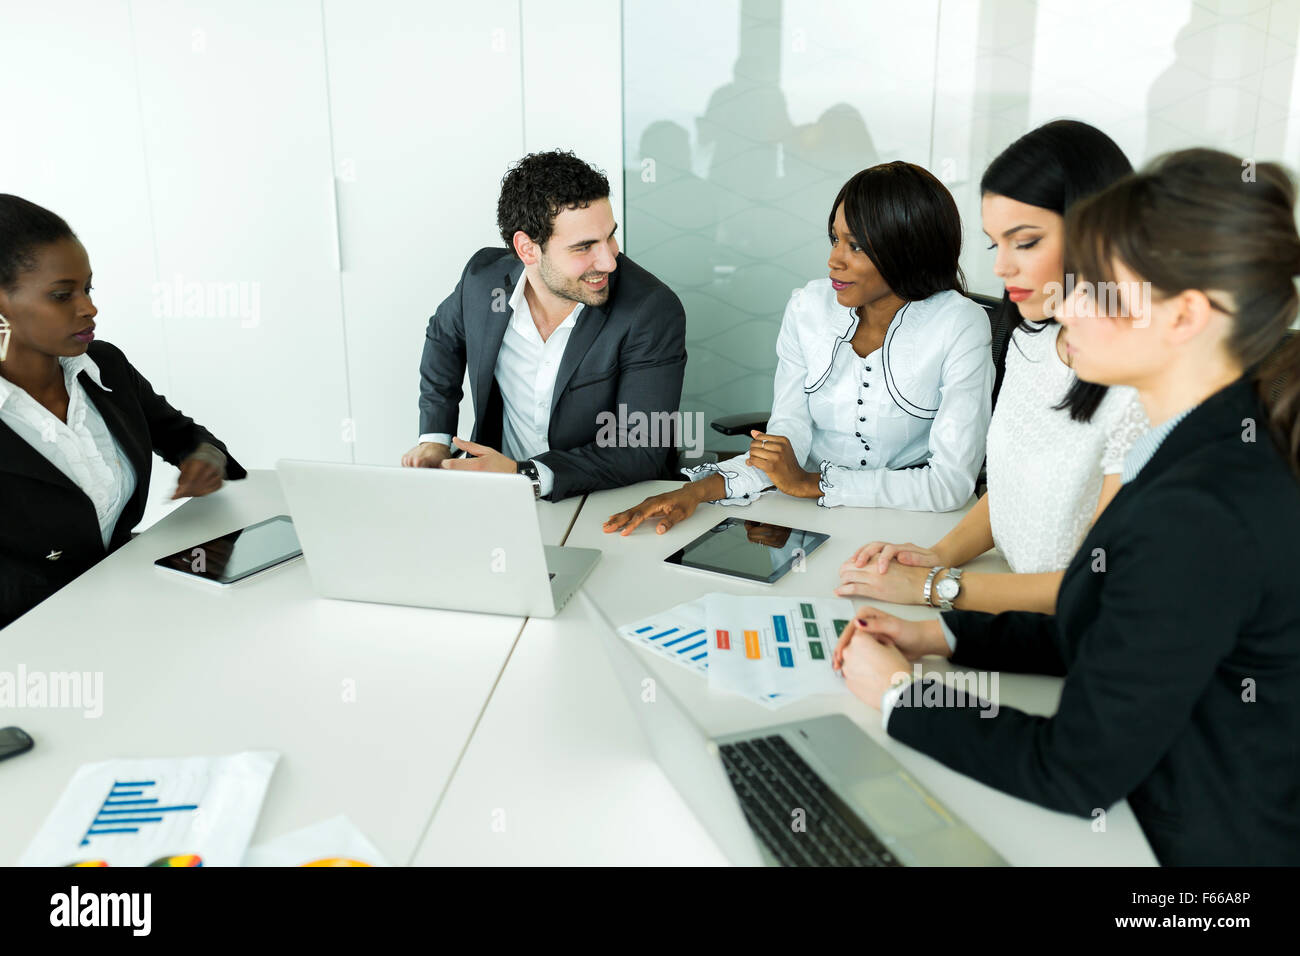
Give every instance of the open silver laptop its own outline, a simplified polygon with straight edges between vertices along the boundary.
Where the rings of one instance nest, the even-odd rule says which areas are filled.
[[[537,506],[529,480],[518,475],[280,460],[277,470],[314,588],[322,596],[340,599],[536,617],[553,617],[574,593],[601,555],[596,549],[543,546]]]
[[[663,771],[730,860],[737,865],[1007,865],[997,852],[921,787],[892,755],[841,714],[816,718],[710,739],[661,680],[650,703],[643,696],[647,667],[585,593],[582,599],[599,622],[619,686],[633,710]]]

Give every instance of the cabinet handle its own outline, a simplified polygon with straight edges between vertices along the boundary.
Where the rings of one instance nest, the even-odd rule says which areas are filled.
[[[337,273],[343,272],[343,264],[341,231],[339,211],[338,182],[337,176],[331,176],[330,188],[331,211],[333,222],[334,239],[333,248],[334,268]]]

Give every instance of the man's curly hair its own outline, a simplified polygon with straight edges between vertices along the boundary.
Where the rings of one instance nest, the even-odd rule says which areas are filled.
[[[511,167],[503,177],[497,212],[498,227],[506,246],[513,250],[513,235],[521,230],[540,246],[544,246],[552,234],[555,219],[563,209],[586,208],[593,201],[609,197],[610,189],[608,180],[604,173],[578,158],[571,152],[557,151],[528,154]]]

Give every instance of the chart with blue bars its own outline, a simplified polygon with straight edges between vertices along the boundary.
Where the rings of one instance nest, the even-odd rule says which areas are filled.
[[[170,803],[155,796],[157,783],[153,780],[115,781],[81,841],[80,846],[90,846],[94,837],[116,834],[138,834],[142,828],[158,824],[177,815],[198,811],[198,803]]]
[[[708,640],[705,625],[703,604],[697,601],[679,605],[654,616],[620,628],[620,633],[626,638],[701,675],[707,675],[708,659]]]
[[[669,650],[674,654],[687,656],[691,662],[702,662],[701,667],[707,667],[707,647],[706,630],[702,627],[689,630],[683,627],[674,626],[661,629],[655,626],[645,626],[634,631],[646,641],[660,642],[657,646]]]

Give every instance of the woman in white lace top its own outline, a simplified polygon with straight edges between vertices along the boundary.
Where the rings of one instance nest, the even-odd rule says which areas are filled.
[[[834,201],[828,223],[831,246],[827,276],[796,290],[787,307],[778,338],[774,401],[766,432],[753,432],[750,450],[724,462],[683,470],[692,480],[676,490],[653,497],[606,520],[604,531],[627,534],[651,517],[659,534],[691,514],[702,501],[745,506],[770,490],[815,500],[820,507],[859,506],[934,511],[956,510],[970,499],[984,454],[994,376],[989,322],[981,307],[962,294],[960,217],[950,193],[934,176],[914,164],[894,162],[866,169],[851,178]]]
[[[988,520],[995,545],[1015,574],[1063,571],[1073,556],[1098,512],[1104,484],[1107,502],[1117,489],[1124,456],[1136,438],[1148,428],[1148,420],[1134,388],[1110,387],[1087,423],[1079,421],[1049,404],[1055,396],[1064,397],[1076,380],[1072,369],[1060,358],[1062,326],[1054,322],[1034,323],[1037,333],[1014,329],[1006,357],[1005,381],[988,434],[987,482],[991,493],[987,496]]]
[[[1006,286],[1002,312],[1014,323],[1005,346],[1005,364],[987,440],[987,492],[949,534],[932,547],[875,542],[865,545],[843,565],[837,595],[996,612],[1007,610],[1053,611],[1062,573],[1094,520],[1118,490],[1122,458],[1148,424],[1135,390],[1125,387],[1108,388],[1079,381],[1071,370],[1061,326],[1052,318],[1065,293],[1064,213],[1074,201],[1099,190],[1132,170],[1119,147],[1098,129],[1073,121],[1056,121],[1024,135],[993,161],[981,181],[983,227],[997,252],[994,271]],[[1013,574],[962,573],[961,565],[996,546],[1012,569]]]

